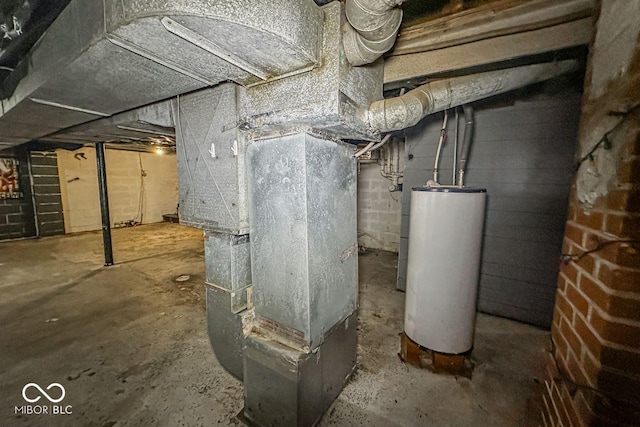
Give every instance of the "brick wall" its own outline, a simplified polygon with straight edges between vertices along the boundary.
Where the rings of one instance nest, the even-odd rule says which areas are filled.
[[[361,163],[359,167],[358,184],[358,235],[359,245],[369,248],[395,252],[399,251],[401,217],[402,192],[389,192],[389,187],[393,182],[381,175],[379,163]],[[403,144],[400,143],[400,159],[404,158],[403,149]]]
[[[614,243],[606,244],[617,240],[640,239],[640,191],[634,188],[640,184],[640,132],[635,137],[621,136],[617,143],[626,142],[623,153],[628,159],[620,163],[617,185],[620,189],[598,199],[592,208],[585,208],[573,197],[570,205],[563,249],[566,254],[577,255],[601,247],[601,249],[562,265],[559,276],[552,330],[554,349],[549,361],[549,377],[547,383],[549,395],[545,396],[549,425],[580,425],[597,424],[607,419],[635,424],[640,417],[640,256],[633,244]],[[640,120],[637,116],[636,131]]]
[[[552,329],[553,351],[549,354],[543,414],[544,425],[638,425],[640,418],[640,243],[640,100],[640,46],[638,42],[640,7],[638,2],[612,1],[602,3],[596,36],[590,50],[579,136],[579,158],[583,160],[576,174],[570,200],[563,247],[565,261],[560,269]]]
[[[23,151],[16,151],[12,152],[3,152],[1,156],[15,158],[19,161],[20,191],[24,193],[24,197],[17,199],[0,199],[0,240],[13,239],[17,238],[32,237],[36,234],[30,185],[29,176],[29,169],[27,153]]]

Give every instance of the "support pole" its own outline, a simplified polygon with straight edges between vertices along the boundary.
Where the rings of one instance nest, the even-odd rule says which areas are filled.
[[[112,245],[110,221],[107,184],[106,169],[104,143],[96,143],[96,148],[97,168],[100,202],[102,223],[103,241],[104,248],[105,266],[110,266],[114,264],[113,260]]]

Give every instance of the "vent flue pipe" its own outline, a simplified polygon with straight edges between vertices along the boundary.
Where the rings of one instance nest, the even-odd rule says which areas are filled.
[[[406,0],[346,0],[345,10],[348,23],[344,27],[344,34],[343,43],[345,54],[351,65],[358,66],[372,63],[386,52],[394,45],[397,33],[402,20],[402,10],[398,7]]]
[[[401,96],[385,99],[372,103],[366,114],[366,119],[371,127],[380,132],[387,132],[404,129],[416,124],[427,115],[475,101],[549,79],[576,70],[578,66],[578,62],[574,60],[531,65],[434,81],[412,90]]]

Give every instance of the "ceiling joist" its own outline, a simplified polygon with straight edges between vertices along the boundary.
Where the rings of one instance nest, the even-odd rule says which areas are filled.
[[[593,20],[594,0],[569,0],[561,2],[554,0],[500,0],[452,15],[413,25],[403,29],[385,64],[384,83],[388,84],[438,74],[536,55],[588,44],[593,32]]]

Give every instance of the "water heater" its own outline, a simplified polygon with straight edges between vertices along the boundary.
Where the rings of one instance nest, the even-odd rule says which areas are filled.
[[[464,353],[472,348],[475,328],[476,306],[487,190],[452,186],[413,187],[411,200],[408,263],[404,329],[406,334],[411,340],[428,349],[443,353],[454,354]]]

